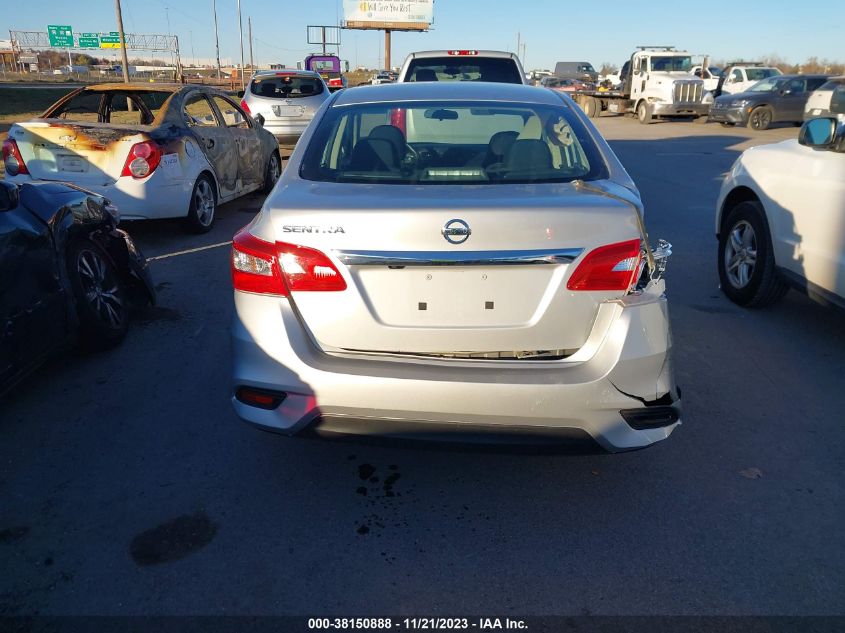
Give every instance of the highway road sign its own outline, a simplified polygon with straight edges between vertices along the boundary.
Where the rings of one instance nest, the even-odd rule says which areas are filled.
[[[120,48],[120,42],[119,33],[114,32],[107,36],[106,35],[100,36],[100,48]]]
[[[47,29],[50,46],[55,47],[71,48],[74,47],[74,41],[72,27],[68,25],[48,25]]]
[[[100,38],[99,34],[95,33],[81,33],[78,38],[78,44],[80,48],[100,48]]]

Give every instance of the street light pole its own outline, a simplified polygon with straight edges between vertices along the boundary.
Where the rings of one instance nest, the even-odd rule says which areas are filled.
[[[242,24],[241,5],[241,0],[237,0],[237,4],[239,23],[240,48],[241,60],[241,77],[242,91],[245,91],[244,70],[245,72],[244,59],[243,32]]]

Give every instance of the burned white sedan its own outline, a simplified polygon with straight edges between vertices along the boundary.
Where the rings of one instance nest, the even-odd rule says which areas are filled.
[[[211,230],[218,205],[260,189],[270,192],[281,171],[280,151],[273,135],[248,115],[225,92],[206,86],[174,84],[106,84],[85,86],[63,97],[38,118],[13,124],[2,148],[6,179],[19,184],[35,181],[66,181],[104,196],[118,208],[123,219],[184,218],[187,229],[201,233]]]
[[[235,301],[233,385],[232,400],[238,416],[260,427],[288,434],[310,431],[429,439],[585,442],[612,451],[640,448],[666,438],[679,423],[680,397],[673,379],[669,323],[662,276],[669,250],[665,242],[649,247],[638,190],[601,136],[567,96],[529,86],[454,82],[362,87],[333,94],[304,134],[278,184],[255,220],[235,236],[231,261]]]

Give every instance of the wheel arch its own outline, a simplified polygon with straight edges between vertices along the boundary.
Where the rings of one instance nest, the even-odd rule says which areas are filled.
[[[725,197],[719,210],[717,240],[725,228],[725,222],[731,209],[743,202],[750,201],[762,202],[756,192],[749,187],[741,185],[731,190],[729,194]]]

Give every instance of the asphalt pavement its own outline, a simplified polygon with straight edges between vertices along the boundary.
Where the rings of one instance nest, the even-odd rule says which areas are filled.
[[[32,377],[0,408],[0,615],[62,614],[261,615],[639,614],[792,615],[845,614],[843,498],[845,331],[842,314],[792,292],[777,307],[751,312],[731,304],[718,290],[713,215],[720,179],[744,147],[796,137],[792,127],[759,132],[684,121],[641,126],[635,120],[603,116],[597,123],[642,191],[650,234],[674,243],[667,280],[675,348],[676,376],[683,390],[684,422],[667,441],[646,450],[618,455],[578,455],[287,438],[258,431],[238,421],[229,404],[229,334],[232,306],[226,241],[261,208],[259,195],[225,205],[211,234],[188,237],[174,221],[127,225],[151,258],[160,304],[139,317],[123,346],[104,354],[61,356]]]

